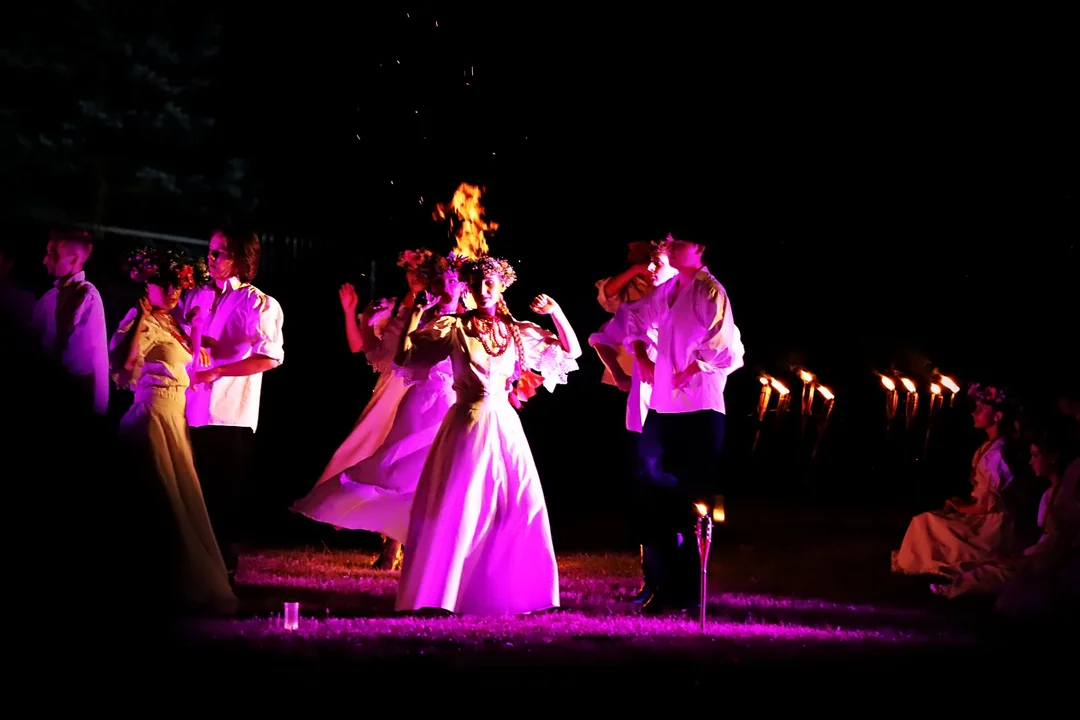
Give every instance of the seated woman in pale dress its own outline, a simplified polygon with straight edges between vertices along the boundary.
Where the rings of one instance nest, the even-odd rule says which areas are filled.
[[[384,371],[383,375],[398,374],[407,389],[394,415],[392,425],[383,443],[373,454],[344,471],[337,477],[319,484],[304,498],[295,503],[292,509],[314,520],[342,528],[378,532],[400,544],[407,538],[413,496],[430,447],[448,410],[456,401],[450,357],[432,367],[412,370],[394,366]],[[418,270],[424,275],[432,294],[430,301],[423,292],[417,296],[416,307],[424,307],[419,327],[426,327],[441,317],[455,315],[464,310],[460,303],[463,284],[459,278],[460,259],[454,256],[447,258],[433,256]],[[404,325],[392,328],[385,336],[394,338],[396,353]]]
[[[931,585],[931,591],[951,599],[967,593],[999,594],[1012,578],[1045,574],[1045,569],[1059,565],[1064,554],[1076,544],[1080,522],[1080,503],[1077,499],[1076,473],[1065,474],[1076,457],[1076,444],[1072,427],[1055,427],[1037,433],[1030,447],[1030,464],[1036,476],[1049,480],[1050,486],[1043,495],[1038,510],[1038,526],[1043,530],[1038,542],[1019,553],[992,559],[968,566],[961,566],[963,572],[949,583]]]
[[[346,337],[352,353],[364,353],[368,363],[378,375],[372,395],[349,435],[336,451],[316,482],[316,488],[329,481],[348,482],[351,469],[374,454],[386,441],[407,389],[402,376],[392,370],[392,359],[400,344],[400,336],[418,294],[425,291],[428,283],[420,268],[432,258],[432,252],[424,248],[401,251],[397,264],[404,272],[408,290],[400,301],[395,297],[384,298],[371,302],[362,313],[357,314],[358,298],[354,287],[346,282],[338,292],[344,313]],[[382,550],[373,565],[374,569],[393,570],[400,566],[401,542],[385,535]],[[306,498],[297,503],[292,509],[305,515]]]
[[[952,576],[960,574],[960,565],[985,561],[1009,552],[1012,534],[1010,516],[1003,496],[1014,476],[1003,457],[1006,439],[1013,430],[1013,422],[1004,392],[998,388],[973,384],[968,391],[975,400],[973,418],[975,427],[987,433],[987,440],[977,449],[972,462],[972,482],[974,486],[970,499],[950,499],[943,510],[923,513],[912,519],[899,551],[893,553],[892,568],[895,572]]]
[[[503,301],[503,292],[515,279],[514,269],[505,260],[486,257],[468,261],[463,269],[477,309],[459,316],[442,317],[423,330],[414,331],[423,311],[415,308],[397,362],[416,373],[450,359],[456,397],[433,442],[418,483],[410,519],[406,556],[398,588],[396,607],[400,611],[441,611],[463,614],[524,614],[559,607],[559,579],[546,504],[532,452],[515,409],[542,384],[550,391],[576,369],[581,347],[561,308],[545,294],[535,297],[530,306],[535,313],[552,316],[558,334],[512,317]]]
[[[194,464],[185,410],[185,394],[189,386],[189,366],[200,353],[201,331],[205,316],[200,312],[193,317],[190,339],[170,314],[180,298],[180,291],[195,284],[195,265],[180,254],[155,250],[138,251],[130,261],[133,279],[145,281],[147,294],[125,317],[110,342],[110,361],[116,385],[134,390],[134,401],[119,423],[119,430],[131,454],[127,459],[140,471],[154,475],[162,488],[175,539],[176,592],[182,608],[213,613],[232,613],[239,603],[230,586],[228,572],[213,531]]]

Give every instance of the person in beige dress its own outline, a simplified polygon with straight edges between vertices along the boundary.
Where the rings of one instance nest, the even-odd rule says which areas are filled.
[[[179,299],[181,290],[195,285],[196,266],[179,254],[144,249],[130,259],[132,278],[145,282],[147,294],[127,314],[112,337],[109,348],[112,377],[118,386],[134,391],[134,401],[119,423],[119,431],[127,450],[127,459],[139,473],[157,479],[171,524],[175,574],[174,595],[181,610],[215,614],[228,614],[236,611],[239,600],[232,591],[224,560],[215,537],[194,464],[188,425],[185,418],[185,395],[189,385],[189,367],[196,356],[208,364],[200,345],[204,313],[193,316],[191,338],[181,328],[171,314]]]

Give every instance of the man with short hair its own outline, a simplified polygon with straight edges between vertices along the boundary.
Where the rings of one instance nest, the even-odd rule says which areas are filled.
[[[704,264],[705,240],[668,234],[668,260],[679,274],[628,308],[626,343],[634,349],[635,361],[644,382],[651,384],[647,416],[642,428],[639,462],[649,493],[646,547],[656,552],[646,553],[645,580],[651,594],[643,608],[649,612],[694,609],[698,604],[699,559],[694,538],[697,502],[711,510],[718,487],[719,459],[724,442],[726,413],[724,394],[728,375],[743,365],[744,350],[726,292]],[[655,355],[650,358],[650,345],[655,345]]]
[[[34,323],[47,356],[55,360],[85,388],[86,398],[98,415],[105,415],[108,407],[110,378],[108,352],[108,334],[101,296],[95,286],[87,280],[84,266],[93,251],[93,240],[88,232],[78,229],[53,229],[50,234],[43,262],[55,285],[39,299],[34,310]]]

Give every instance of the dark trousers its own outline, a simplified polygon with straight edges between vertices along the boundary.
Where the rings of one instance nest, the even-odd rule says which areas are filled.
[[[241,543],[243,542],[249,513],[246,501],[249,475],[254,452],[254,433],[250,428],[229,426],[205,426],[190,428],[196,468],[213,529],[230,575],[235,577]]]
[[[687,413],[665,414],[650,411],[636,444],[636,532],[645,550],[643,569],[646,583],[655,591],[663,587],[665,594],[678,597],[696,597],[700,567],[695,531],[699,514],[695,505],[702,502],[711,514],[715,497],[720,490],[719,465],[724,439],[726,417],[722,413],[706,410]]]

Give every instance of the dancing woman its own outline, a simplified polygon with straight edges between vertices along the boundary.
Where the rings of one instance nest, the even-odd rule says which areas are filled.
[[[346,335],[351,352],[365,353],[368,363],[379,376],[370,399],[350,434],[334,454],[316,483],[316,487],[332,479],[348,483],[350,470],[376,452],[386,441],[407,388],[402,376],[391,370],[393,356],[400,344],[400,337],[417,297],[426,287],[426,279],[420,268],[432,258],[432,251],[421,248],[400,252],[397,265],[404,269],[408,291],[399,304],[397,298],[384,298],[372,303],[360,315],[356,313],[358,299],[352,284],[343,285],[339,293],[345,317]],[[372,567],[383,570],[393,570],[400,564],[401,547],[399,541],[384,536],[383,549]],[[306,504],[306,498],[295,505],[292,510],[305,514],[301,504]]]
[[[376,452],[329,481],[319,484],[304,498],[295,503],[294,510],[314,520],[343,528],[378,532],[400,544],[406,540],[413,495],[429,449],[446,413],[455,401],[452,370],[448,357],[433,367],[410,371],[397,367],[385,369],[383,376],[399,375],[407,389],[397,409],[385,440]],[[460,260],[452,255],[450,258],[430,257],[419,270],[426,280],[433,296],[429,302],[422,293],[413,307],[420,313],[419,325],[424,328],[439,318],[461,312],[460,299],[464,284],[459,279]],[[395,334],[398,347],[402,343]]]
[[[450,358],[457,400],[445,417],[430,450],[416,489],[406,544],[409,550],[399,583],[396,607],[399,611],[438,610],[466,614],[530,613],[559,606],[558,573],[546,505],[532,453],[510,396],[515,384],[535,377],[529,370],[539,371],[548,390],[566,382],[567,374],[575,369],[582,350],[565,314],[551,298],[541,294],[531,302],[533,312],[553,316],[557,335],[511,316],[503,300],[503,291],[515,281],[515,272],[506,260],[484,257],[467,262],[463,271],[478,309],[462,315],[443,317],[419,331],[420,309],[414,310],[396,362],[412,372],[421,372]]]
[[[195,265],[180,255],[145,249],[131,258],[132,278],[145,282],[147,294],[126,315],[110,342],[110,362],[116,384],[134,390],[134,401],[119,423],[119,432],[132,451],[129,460],[159,481],[170,512],[177,551],[175,587],[181,606],[218,613],[234,612],[238,602],[230,586],[228,572],[211,524],[194,464],[188,425],[185,418],[185,393],[189,386],[189,369],[193,356],[199,357],[205,312],[196,312],[192,319],[192,334],[189,338],[171,315],[179,300],[181,291],[195,286]]]

